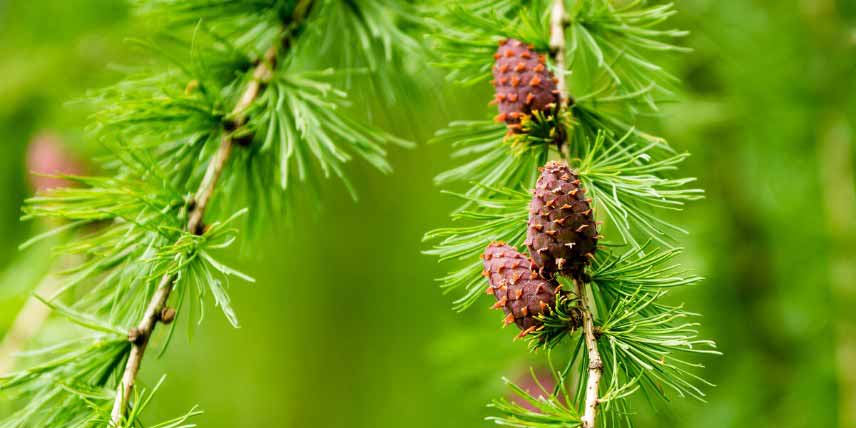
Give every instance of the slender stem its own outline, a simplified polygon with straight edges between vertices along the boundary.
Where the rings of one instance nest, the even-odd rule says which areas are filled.
[[[164,275],[161,280],[139,324],[129,335],[132,347],[123,374],[122,379],[117,388],[117,393],[111,413],[112,426],[118,426],[126,413],[137,375],[151,335],[160,319],[161,312],[165,309],[176,279],[176,275]],[[232,132],[224,132],[218,150],[209,162],[204,176],[195,194],[186,229],[189,232],[200,235],[205,231],[203,220],[206,209],[229,158],[236,142]],[[238,129],[246,123],[247,119],[245,112],[257,98],[271,78],[279,49],[274,46],[269,49],[253,71],[252,77],[231,113],[233,129]],[[312,0],[305,0],[295,9],[292,22],[298,22],[306,16]],[[283,47],[287,46],[288,33],[283,41]]]
[[[567,90],[567,86],[565,72],[565,32],[568,22],[564,6],[564,0],[554,0],[551,11],[550,28],[550,39],[549,44],[551,57],[556,67],[558,80],[557,87],[559,94],[559,105],[561,106],[566,102]]]
[[[567,85],[565,73],[566,68],[565,59],[565,29],[568,25],[568,21],[564,6],[564,0],[554,0],[551,11],[550,28],[550,40],[549,42],[550,54],[556,69],[557,87],[558,92],[557,101],[558,107],[557,111],[565,107],[568,99],[567,92]],[[569,145],[566,140],[564,143],[559,145],[562,157],[569,160]]]
[[[167,274],[162,277],[155,293],[150,301],[141,321],[129,336],[133,343],[117,393],[111,415],[111,419],[114,426],[118,426],[126,411],[133,387],[150,337],[160,318],[161,313],[166,305],[174,284],[175,276]],[[232,151],[233,141],[231,134],[225,134],[222,138],[217,152],[208,165],[205,176],[196,194],[195,206],[190,215],[186,230],[201,234],[204,230],[201,226],[205,208],[213,193],[214,189]]]
[[[117,394],[111,414],[111,419],[114,426],[118,426],[125,413],[149,339],[160,318],[160,314],[164,310],[174,285],[175,275],[166,274],[162,277],[155,293],[149,303],[139,324],[129,335],[133,344],[122,378],[117,390]],[[199,234],[203,234],[202,220],[205,210],[230,155],[234,144],[231,133],[225,133],[222,138],[217,152],[209,163],[204,177],[197,191],[194,199],[195,205],[190,214],[186,230]]]
[[[581,424],[582,428],[594,428],[599,400],[598,391],[603,369],[603,363],[597,345],[597,338],[595,334],[593,317],[586,294],[586,285],[575,278],[574,283],[576,293],[580,300],[580,307],[583,319],[583,331],[588,357],[588,374],[586,382],[586,391]],[[564,0],[554,0],[551,11],[550,28],[550,54],[555,65],[558,82],[557,87],[559,94],[558,98],[560,108],[564,108],[567,104],[567,86],[565,72],[565,28],[569,24],[564,5]],[[564,159],[569,159],[568,144],[566,140],[561,146]]]
[[[598,391],[603,369],[603,363],[597,345],[597,339],[594,329],[593,315],[589,305],[586,293],[586,285],[578,280],[574,280],[575,290],[580,300],[580,304],[583,320],[583,332],[589,360],[585,399],[581,424],[582,428],[594,428],[599,400]]]

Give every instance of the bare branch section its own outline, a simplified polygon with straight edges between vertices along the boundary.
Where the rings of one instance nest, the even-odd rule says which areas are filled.
[[[594,428],[599,400],[599,386],[603,370],[603,363],[597,347],[597,338],[594,331],[594,322],[592,313],[586,294],[586,285],[578,280],[574,280],[575,291],[580,300],[580,305],[583,321],[583,331],[588,357],[588,375],[586,381],[586,390],[583,411],[580,422],[583,428]],[[556,67],[556,75],[558,79],[557,88],[559,92],[559,108],[566,108],[568,101],[567,85],[565,73],[566,69],[565,58],[565,30],[569,23],[565,9],[564,0],[554,0],[551,11],[550,24],[550,55]],[[567,145],[565,141],[563,155],[567,158]]]
[[[594,325],[592,312],[589,305],[586,292],[586,285],[580,281],[574,280],[575,290],[580,300],[580,304],[583,320],[583,331],[588,357],[588,372],[585,399],[581,424],[582,428],[594,428],[599,400],[598,390],[603,370],[603,363],[597,345],[597,338],[594,331]]]
[[[568,105],[568,95],[566,77],[565,72],[566,68],[565,59],[565,29],[569,23],[565,9],[564,0],[554,0],[551,10],[550,25],[550,38],[549,42],[550,56],[556,68],[558,98],[557,102],[559,111]],[[559,144],[560,151],[566,159],[568,156],[569,145],[566,140],[563,144]]]
[[[556,67],[557,71],[556,75],[558,80],[557,87],[559,94],[559,105],[562,106],[567,102],[567,88],[565,72],[566,68],[564,50],[565,52],[565,29],[568,24],[568,20],[564,6],[564,0],[554,0],[551,11],[550,28],[550,54]]]
[[[259,96],[272,77],[279,49],[275,46],[267,50],[264,57],[254,69],[252,77],[231,113],[232,119],[231,130],[223,133],[218,150],[209,162],[204,176],[195,195],[186,230],[198,235],[204,234],[205,228],[203,220],[206,209],[229,158],[236,143],[233,131],[244,125],[248,121],[245,112]],[[118,426],[127,411],[128,405],[149,339],[161,317],[174,286],[176,275],[164,275],[161,280],[139,324],[129,332],[129,340],[133,343],[123,374],[122,379],[117,388],[117,393],[111,413],[112,426]],[[313,0],[304,0],[296,7],[292,17],[294,22],[300,22],[308,13]],[[290,41],[287,38],[281,42],[284,49],[290,45]]]

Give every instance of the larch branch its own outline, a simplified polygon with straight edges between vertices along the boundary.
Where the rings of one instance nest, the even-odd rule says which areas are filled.
[[[580,300],[580,308],[583,320],[583,332],[588,358],[585,398],[581,420],[581,427],[586,428],[594,428],[599,400],[599,386],[603,370],[603,363],[597,345],[597,338],[595,334],[593,315],[586,294],[586,286],[582,281],[574,280],[575,291]],[[559,93],[559,108],[565,108],[568,103],[567,83],[565,73],[566,69],[565,58],[565,30],[569,23],[565,8],[564,0],[554,0],[551,10],[550,25],[550,54],[556,68],[557,86]],[[567,157],[567,141],[565,141],[563,155]]]
[[[594,322],[592,312],[588,303],[585,284],[578,280],[574,280],[575,290],[580,300],[580,308],[582,313],[583,323],[583,333],[588,356],[588,372],[584,405],[581,420],[581,426],[584,428],[594,428],[599,400],[598,390],[603,370],[603,363],[597,345],[597,338],[594,329]]]
[[[205,231],[203,220],[205,212],[236,143],[233,131],[244,125],[247,120],[245,112],[258,97],[273,75],[279,48],[273,45],[265,54],[263,59],[256,65],[251,78],[232,111],[230,130],[226,130],[221,138],[218,150],[209,162],[206,171],[193,199],[186,228],[189,232],[200,235]],[[112,426],[118,426],[127,411],[128,405],[148,342],[160,318],[162,312],[167,306],[167,302],[174,286],[176,275],[163,275],[155,292],[140,322],[129,334],[132,346],[121,380],[117,388],[117,393],[111,413]],[[300,22],[308,13],[312,0],[304,0],[296,7],[292,17],[294,22]],[[287,33],[282,41],[282,51],[291,43]]]

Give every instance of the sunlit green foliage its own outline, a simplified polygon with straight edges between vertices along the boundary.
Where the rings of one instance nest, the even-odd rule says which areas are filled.
[[[519,427],[579,427],[584,405],[586,380],[591,375],[581,327],[580,309],[585,306],[593,308],[595,334],[603,363],[603,378],[600,384],[598,426],[630,426],[634,397],[642,395],[651,403],[676,395],[703,398],[705,382],[695,371],[701,365],[690,358],[695,354],[716,354],[713,342],[697,338],[696,323],[684,320],[696,314],[661,303],[668,289],[697,283],[700,278],[679,268],[673,259],[680,252],[673,248],[676,235],[685,231],[663,213],[681,210],[687,202],[700,199],[703,191],[689,187],[694,178],[674,178],[675,172],[688,155],[676,152],[665,140],[640,130],[643,116],[657,115],[662,98],[670,95],[676,79],[648,57],[657,54],[688,51],[675,43],[686,31],[662,29],[662,24],[676,12],[671,4],[657,5],[635,2],[618,5],[605,1],[565,1],[564,52],[549,51],[551,1],[507,1],[493,6],[477,0],[447,7],[437,20],[435,41],[450,79],[463,84],[484,84],[490,74],[497,40],[516,38],[551,56],[550,71],[567,79],[569,105],[547,118],[542,113],[524,120],[525,135],[506,133],[505,125],[482,122],[454,122],[434,139],[454,146],[453,158],[466,158],[466,163],[437,176],[438,185],[468,184],[463,206],[451,216],[455,221],[466,220],[467,225],[430,231],[424,238],[440,241],[427,253],[465,265],[440,280],[446,289],[463,288],[466,293],[454,303],[460,311],[475,302],[484,286],[478,256],[489,242],[500,239],[520,248],[527,229],[529,194],[495,189],[532,189],[540,167],[549,159],[564,159],[575,169],[593,206],[603,239],[583,284],[589,302],[581,302],[570,279],[561,278],[563,292],[552,311],[540,317],[544,327],[528,337],[533,350],[571,345],[572,352],[565,369],[553,373],[564,387],[538,398],[516,385],[513,392],[537,411],[503,399],[493,404],[504,416],[490,418],[498,424]],[[557,69],[556,55],[561,55],[567,69]],[[566,137],[556,145],[556,136]]]
[[[23,248],[70,229],[78,236],[55,251],[77,257],[79,262],[64,271],[54,295],[38,297],[49,307],[90,332],[86,335],[32,354],[32,363],[0,380],[0,390],[21,405],[0,427],[58,426],[103,426],[109,423],[115,388],[131,349],[127,331],[139,321],[164,277],[172,281],[171,303],[190,334],[212,300],[231,324],[238,327],[238,316],[231,303],[229,285],[231,278],[251,283],[255,280],[220,260],[221,253],[238,239],[237,219],[251,217],[254,225],[268,221],[271,214],[280,214],[298,184],[330,177],[340,178],[354,195],[346,177],[345,164],[357,157],[384,173],[392,172],[386,157],[388,145],[408,147],[413,144],[374,128],[363,117],[351,115],[348,93],[334,85],[335,81],[362,76],[354,69],[364,63],[376,71],[399,59],[402,47],[416,52],[421,45],[399,25],[414,20],[397,3],[334,0],[208,1],[142,1],[138,13],[163,24],[159,34],[134,44],[154,54],[156,61],[131,71],[126,80],[91,94],[85,101],[98,107],[88,127],[90,136],[106,146],[110,154],[100,161],[107,175],[94,177],[68,176],[77,187],[50,189],[30,198],[23,208],[25,220],[49,217],[61,220],[63,225],[24,244]],[[197,192],[210,160],[224,139],[233,140],[235,154],[215,189],[214,204],[198,230],[186,230]],[[314,46],[318,32],[328,30],[331,25],[340,25],[348,31],[325,41],[332,46],[358,39],[356,46],[336,47],[357,54],[360,59],[338,70]],[[149,394],[136,389],[127,413],[119,425],[141,427],[139,416],[158,389],[157,385]],[[190,427],[186,419],[199,413],[194,409],[184,416],[154,426],[168,428]],[[248,106],[243,99],[249,85],[259,85]],[[178,322],[171,323],[161,350],[170,342]],[[258,76],[263,63],[269,75]],[[390,95],[398,87],[389,84]]]

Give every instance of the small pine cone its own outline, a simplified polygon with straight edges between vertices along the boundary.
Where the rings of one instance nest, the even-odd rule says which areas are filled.
[[[542,325],[536,316],[550,311],[554,304],[559,286],[554,282],[543,278],[534,270],[535,266],[529,258],[519,252],[513,247],[501,242],[494,242],[487,246],[482,256],[485,268],[483,275],[487,277],[489,282],[487,293],[494,295],[497,301],[493,308],[502,308],[506,315],[505,324],[513,322],[522,330],[519,337],[524,336]]]
[[[553,278],[556,272],[576,278],[582,278],[584,268],[593,256],[596,249],[599,236],[592,212],[590,199],[585,199],[585,193],[576,174],[563,162],[550,161],[541,170],[541,174],[536,184],[531,202],[526,244],[533,261],[538,267],[541,275],[546,278]]]
[[[523,116],[530,115],[534,111],[542,111],[554,109],[559,98],[556,88],[556,80],[553,75],[546,67],[544,56],[536,53],[531,45],[529,46],[518,40],[512,39],[506,39],[501,44],[494,56],[495,62],[493,69],[493,84],[495,88],[495,98],[493,102],[498,105],[499,115],[495,118],[499,122],[504,121],[512,132],[519,132],[521,128],[520,123]]]

